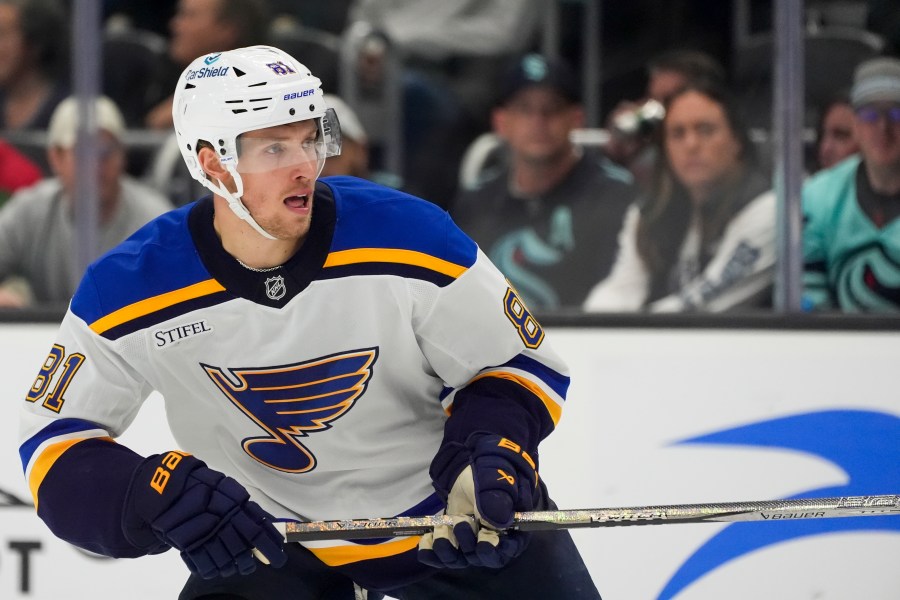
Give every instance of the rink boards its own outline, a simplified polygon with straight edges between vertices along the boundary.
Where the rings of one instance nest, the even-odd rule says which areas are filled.
[[[573,382],[559,428],[541,448],[541,472],[560,508],[604,507],[737,501],[900,492],[900,376],[895,365],[900,354],[900,332],[550,327],[548,339],[571,365]],[[896,558],[900,553],[900,518],[894,516],[762,523],[667,525],[574,531],[574,536],[605,599],[754,600],[761,598],[894,600],[900,587]],[[187,573],[175,552],[134,560],[115,561],[90,556],[52,537],[29,506],[11,506],[0,497],[0,598],[45,600],[72,597],[150,599],[175,598]],[[56,325],[0,324],[2,360],[0,434],[6,449],[0,456],[0,490],[31,502],[21,473],[16,444],[16,411],[52,341]],[[172,448],[159,397],[151,397],[135,424],[120,440],[144,454]]]

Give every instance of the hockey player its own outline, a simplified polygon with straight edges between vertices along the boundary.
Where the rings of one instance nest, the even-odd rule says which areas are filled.
[[[530,535],[505,531],[515,511],[553,507],[538,471],[538,444],[558,422],[569,379],[565,365],[549,346],[542,328],[496,269],[439,207],[398,191],[346,176],[317,180],[326,157],[340,152],[340,127],[323,100],[319,80],[292,57],[275,48],[261,46],[202,56],[186,68],[176,88],[173,112],[177,138],[190,173],[214,194],[157,218],[88,268],[22,409],[20,454],[39,515],[59,538],[110,557],[134,557],[177,548],[192,573],[180,597],[248,599],[351,598],[363,588],[401,598],[599,598],[570,536],[563,532]],[[284,545],[272,520],[437,514],[446,509],[458,525],[427,536],[360,542],[334,541]],[[144,458],[116,442],[153,389],[163,394],[171,430],[181,449]]]

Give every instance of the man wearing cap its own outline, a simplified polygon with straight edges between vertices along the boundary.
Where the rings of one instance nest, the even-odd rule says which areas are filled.
[[[493,131],[503,143],[504,162],[475,189],[461,192],[450,211],[456,221],[481,247],[515,287],[531,309],[550,309],[581,305],[593,283],[606,276],[616,253],[616,236],[625,211],[636,195],[630,174],[601,155],[572,143],[570,133],[584,125],[585,116],[574,74],[567,64],[532,53],[518,60],[502,80],[500,98],[491,116]]]
[[[900,174],[900,58],[880,57],[862,63],[855,72],[850,99],[855,112],[854,127],[860,149],[859,153],[809,179],[803,188],[804,236],[803,304],[806,310],[839,310],[847,312],[895,312],[900,310]]]
[[[74,146],[78,127],[78,107],[75,97],[69,97],[56,108],[49,123],[47,157],[54,177],[43,180],[14,194],[0,211],[0,283],[12,276],[18,276],[28,284],[29,295],[15,288],[0,288],[0,306],[23,306],[33,299],[34,303],[63,305],[70,299],[82,275],[75,259],[77,202],[73,202],[77,172]],[[172,207],[163,196],[125,174],[125,153],[120,140],[125,128],[121,113],[109,98],[99,97],[95,109],[98,127],[99,163],[97,173],[98,183],[99,251],[104,252],[119,243],[148,221]]]

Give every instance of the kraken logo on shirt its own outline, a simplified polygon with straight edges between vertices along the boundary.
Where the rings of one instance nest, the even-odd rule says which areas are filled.
[[[300,363],[273,367],[223,369],[218,367],[201,364],[210,378],[232,403],[265,431],[266,435],[243,439],[242,446],[245,452],[259,462],[274,469],[290,473],[304,473],[316,468],[317,458],[299,441],[311,432],[320,432],[331,428],[333,422],[352,408],[357,400],[365,393],[378,353],[377,348],[368,348],[323,357]]]

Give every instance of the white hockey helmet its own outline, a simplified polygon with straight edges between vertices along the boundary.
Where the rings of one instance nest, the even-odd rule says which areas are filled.
[[[275,239],[256,223],[240,199],[243,194],[243,182],[238,171],[238,138],[242,133],[315,118],[318,130],[315,152],[318,176],[326,158],[340,153],[341,140],[340,127],[334,111],[326,106],[319,79],[311,74],[308,68],[280,49],[268,46],[254,46],[200,56],[183,71],[173,97],[173,120],[178,145],[192,177],[212,191],[226,198],[232,210],[266,238]],[[235,193],[230,192],[221,181],[211,181],[196,159],[199,141],[208,142],[218,154],[220,161],[233,177],[237,188]]]

